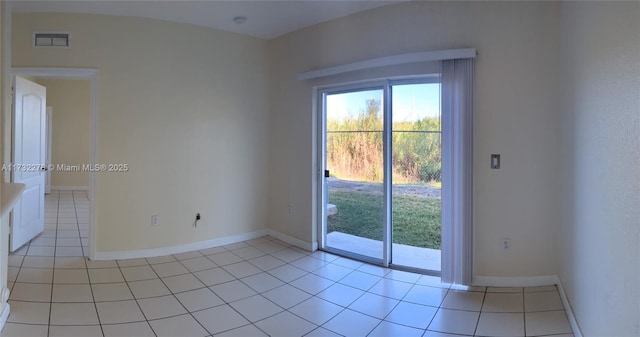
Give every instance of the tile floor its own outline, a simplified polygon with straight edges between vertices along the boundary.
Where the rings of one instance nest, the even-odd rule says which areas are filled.
[[[46,336],[120,336],[133,337],[156,336],[434,336],[573,336],[556,287],[518,288],[473,288],[465,290],[441,284],[437,278],[382,268],[320,252],[308,253],[270,237],[264,237],[221,247],[161,257],[113,261],[86,261],[88,202],[84,191],[54,192],[46,197],[46,231],[9,257],[9,278],[11,314],[2,333],[2,337],[25,336],[31,337]]]

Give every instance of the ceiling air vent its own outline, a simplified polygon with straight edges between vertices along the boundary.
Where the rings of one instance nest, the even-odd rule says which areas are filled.
[[[35,32],[33,35],[33,47],[70,47],[70,33],[54,32]]]

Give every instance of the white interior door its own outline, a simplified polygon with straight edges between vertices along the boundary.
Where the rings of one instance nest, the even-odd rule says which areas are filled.
[[[45,185],[46,127],[46,88],[20,77],[16,77],[14,87],[14,124],[12,157],[14,166],[12,168],[12,181],[16,183],[22,183],[26,185],[25,191],[13,210],[11,221],[11,237],[10,248],[13,252],[44,230],[44,201]]]

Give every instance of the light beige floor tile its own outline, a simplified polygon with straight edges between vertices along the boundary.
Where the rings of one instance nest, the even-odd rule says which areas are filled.
[[[237,263],[228,265],[222,267],[223,269],[238,279],[253,275],[262,272],[261,270],[249,263],[245,261]]]
[[[482,312],[524,312],[523,293],[511,293],[503,292],[501,293],[488,293],[486,294],[482,308]]]
[[[207,258],[203,256],[185,260],[181,260],[181,262],[189,271],[194,272],[210,269],[217,267],[217,265]]]
[[[92,294],[91,288],[89,285],[77,284],[53,284],[53,302],[82,302],[89,303],[94,301]]]
[[[118,264],[114,260],[94,261],[86,259],[87,268],[91,269],[98,268],[118,268]]]
[[[318,293],[333,285],[335,283],[332,281],[313,274],[308,274],[289,283],[293,286],[313,295]]]
[[[258,294],[253,290],[241,282],[237,280],[229,282],[212,286],[210,288],[215,294],[228,303]]]
[[[544,311],[557,310],[564,310],[563,306],[562,301],[558,292],[556,291],[549,292],[533,292],[524,294],[524,307],[526,312]]]
[[[94,325],[99,324],[98,318],[94,303],[51,303],[51,325]]]
[[[99,325],[85,326],[57,326],[51,325],[49,332],[49,337],[102,337],[103,335],[101,327]]]
[[[50,304],[48,303],[25,302],[17,301],[9,301],[11,311],[7,322],[17,323],[36,324],[48,324],[49,318]]]
[[[380,276],[376,276],[358,271],[354,271],[339,281],[340,283],[356,288],[366,291],[372,287],[383,278]]]
[[[249,322],[228,305],[220,306],[193,313],[193,315],[210,333],[215,334],[243,326],[249,323]]]
[[[55,269],[82,269],[86,268],[86,259],[83,257],[64,257],[57,256],[55,259]]]
[[[144,322],[131,323],[108,325],[102,325],[104,337],[129,337],[133,336],[138,337],[156,337],[148,322]]]
[[[523,288],[521,287],[487,287],[487,292],[490,293],[523,293]]]
[[[448,292],[448,290],[444,288],[433,287],[429,286],[424,286],[416,284],[409,290],[407,294],[403,299],[403,301],[424,305],[435,307],[439,307],[442,303]]]
[[[370,337],[387,337],[392,336],[415,337],[421,337],[425,330],[405,326],[383,321],[367,336]]]
[[[557,334],[572,333],[570,325],[564,310],[554,311],[539,312],[525,313],[525,326],[527,335],[534,336],[548,335]]]
[[[158,277],[154,270],[150,266],[145,264],[146,265],[139,266],[125,267],[121,267],[121,271],[124,276],[125,280],[130,282],[133,281],[148,280],[153,279],[157,279]]]
[[[241,262],[244,260],[243,259],[236,255],[230,252],[226,251],[224,252],[223,252],[211,255],[206,255],[208,256],[206,257],[219,266],[223,266],[235,263]]]
[[[380,319],[384,319],[396,306],[400,302],[397,300],[369,293],[366,293],[349,306],[349,309],[375,317]]]
[[[157,274],[161,277],[165,277],[172,276],[189,273],[187,269],[178,262],[172,262],[157,264],[153,264],[152,267]]]
[[[164,318],[172,316],[175,316],[187,313],[187,312],[177,299],[172,295],[166,295],[168,296],[139,299],[138,302],[146,318],[150,320]]]
[[[404,282],[391,279],[383,278],[379,282],[369,289],[369,292],[375,294],[386,297],[397,299],[403,299],[404,297],[413,286],[412,284]]]
[[[13,267],[21,267],[22,265],[23,259],[24,261],[25,256],[17,255],[9,255],[8,258],[8,266]]]
[[[364,291],[348,286],[339,283],[335,283],[335,284],[321,292],[316,295],[321,298],[344,307],[347,307],[363,294],[364,294]]]
[[[54,256],[55,251],[55,247],[53,246],[30,246],[27,251],[26,255],[29,256]]]
[[[440,308],[437,312],[428,328],[430,330],[448,333],[468,335],[473,335],[478,322],[479,312],[465,311],[445,309]]]
[[[340,280],[352,272],[354,270],[344,267],[331,263],[313,271],[314,274],[334,281],[338,281]]]
[[[524,327],[524,313],[488,313],[482,312],[475,333],[480,336],[505,337],[525,336]]]
[[[345,308],[337,305],[317,297],[312,297],[289,309],[289,311],[300,317],[317,325],[321,325],[325,323],[335,316]]]
[[[311,297],[311,295],[303,291],[291,286],[287,284],[283,285],[261,294],[281,307],[287,309]]]
[[[49,284],[42,284],[20,283],[16,283],[13,288],[10,295],[10,300],[16,300],[36,302],[51,302],[51,292],[52,286]]]
[[[436,313],[437,309],[433,307],[410,303],[404,302],[400,302],[385,319],[387,321],[398,324],[420,329],[426,329],[429,323]]]
[[[89,279],[91,283],[116,283],[125,281],[121,273],[119,268],[103,268],[99,269],[89,269],[88,271],[89,275]]]
[[[53,274],[53,269],[35,268],[20,268],[19,272],[17,276],[16,282],[35,283],[43,283],[50,284],[52,280]]]
[[[202,282],[207,286],[211,286],[235,280],[235,277],[234,277],[221,268],[212,268],[214,269],[202,270],[204,271],[195,272],[194,275]]]
[[[483,301],[485,293],[470,292],[462,291],[450,290],[445,297],[441,305],[442,308],[459,310],[476,311],[480,311]]]
[[[155,320],[149,322],[154,331],[158,337],[174,337],[178,336],[185,337],[202,337],[210,335],[190,314]]]
[[[196,289],[203,288],[206,286],[202,282],[197,279],[193,274],[189,273],[189,274],[180,275],[167,277],[162,279],[165,284],[173,294]]]
[[[56,269],[54,276],[54,284],[89,284],[88,274],[86,269]]]
[[[177,261],[177,259],[170,255],[165,255],[167,256],[162,256],[146,258],[147,262],[150,264],[162,264],[166,263],[173,262]]]
[[[4,327],[2,331],[2,337],[48,337],[48,325],[19,324],[15,323],[7,322]]]
[[[307,274],[307,272],[291,265],[286,264],[279,267],[269,270],[268,273],[286,283],[292,282],[292,281],[301,277]]]
[[[93,296],[96,302],[112,301],[129,300],[134,298],[126,283],[108,283],[106,284],[92,284],[91,287],[93,291]]]
[[[260,293],[276,288],[284,284],[283,282],[272,276],[263,272],[258,274],[243,278],[241,281],[249,286],[254,290]]]
[[[254,247],[248,246],[249,247],[244,247],[239,249],[233,250],[233,254],[234,254],[246,260],[252,259],[258,257],[266,255],[267,254],[263,252]]]
[[[50,256],[25,256],[23,261],[22,263],[22,267],[35,268],[53,268],[54,262],[54,257]]]
[[[308,272],[312,272],[322,267],[329,263],[324,261],[320,260],[307,256],[304,257],[293,262],[291,264],[296,267],[306,271]]]
[[[175,295],[176,297],[189,312],[192,312],[201,310],[224,304],[224,302],[208,288],[199,289],[180,293]]]
[[[117,264],[122,268],[122,267],[126,267],[139,266],[148,265],[146,259],[142,258],[136,258],[138,259],[133,259],[117,260]]]
[[[234,302],[230,304],[234,309],[251,322],[255,322],[283,311],[283,309],[260,295],[256,295],[251,297]]]
[[[346,309],[327,322],[323,327],[334,332],[347,336],[367,336],[380,322],[380,320],[374,318],[348,309]]]
[[[79,257],[83,256],[83,252],[82,247],[56,247],[55,255],[57,256],[72,257]]]
[[[248,260],[248,262],[261,269],[262,270],[266,271],[284,265],[285,263],[269,255],[265,255],[252,259]]]
[[[166,286],[162,283],[160,279],[155,279],[153,280],[147,280],[131,282],[127,282],[131,290],[131,291],[136,299],[152,297],[162,296],[170,294],[170,292]]]
[[[309,332],[311,333],[306,334],[305,337],[342,337],[342,336],[338,334],[321,327],[319,327]]]
[[[313,324],[288,312],[285,311],[254,324],[270,336],[302,336],[316,328],[317,327]]]
[[[96,306],[101,324],[131,323],[132,322],[144,321],[145,319],[136,301],[132,300],[128,300],[124,301],[117,301],[96,303]]]
[[[256,337],[269,337],[265,333],[261,331],[252,324],[248,324],[248,325],[227,331],[216,335],[216,337],[245,337],[249,336]],[[308,335],[307,335],[304,337],[313,337]],[[330,337],[329,335],[324,337]]]

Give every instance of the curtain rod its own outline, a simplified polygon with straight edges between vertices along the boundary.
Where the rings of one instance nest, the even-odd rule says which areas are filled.
[[[452,49],[435,51],[417,52],[370,59],[356,62],[299,73],[297,77],[300,80],[306,80],[341,74],[354,71],[379,67],[431,61],[438,61],[451,59],[472,58],[476,58],[477,52],[475,48],[467,48],[463,49]]]

